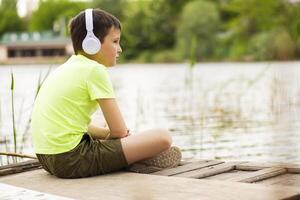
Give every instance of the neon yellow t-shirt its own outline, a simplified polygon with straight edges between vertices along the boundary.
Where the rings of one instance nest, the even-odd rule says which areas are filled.
[[[115,98],[113,88],[106,67],[81,55],[73,55],[62,65],[58,67],[55,71],[50,74],[42,85],[34,105],[31,124],[33,143],[35,153],[42,154],[56,154],[66,152],[76,147],[79,143],[83,135],[87,131],[91,116],[96,110],[98,106],[97,99],[108,98]]]

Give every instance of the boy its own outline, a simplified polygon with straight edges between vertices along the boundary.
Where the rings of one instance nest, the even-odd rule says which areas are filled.
[[[171,138],[169,132],[163,129],[153,129],[134,135],[130,135],[117,104],[107,68],[115,65],[117,59],[122,51],[120,44],[121,25],[118,19],[103,10],[97,9],[87,9],[72,19],[70,25],[70,32],[75,55],[71,56],[65,63],[57,68],[46,80],[41,87],[34,106],[31,123],[34,149],[37,156],[44,169],[55,176],[63,178],[75,178],[93,176],[115,171],[129,166],[130,170],[144,172],[155,171],[163,168],[176,166],[180,162],[181,154],[178,148],[171,147]],[[99,105],[108,125],[107,129],[90,123],[90,118]],[[138,161],[140,165],[131,165]]]

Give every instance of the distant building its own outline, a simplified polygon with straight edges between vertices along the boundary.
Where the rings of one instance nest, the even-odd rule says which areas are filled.
[[[26,60],[49,58],[65,57],[73,53],[73,49],[72,44],[70,39],[66,37],[63,37],[50,31],[46,32],[41,32],[25,33],[7,33],[3,35],[0,41],[0,62],[4,63],[16,60],[21,60],[26,62]]]

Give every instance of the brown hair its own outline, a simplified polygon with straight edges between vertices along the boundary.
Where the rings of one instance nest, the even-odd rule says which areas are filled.
[[[110,29],[113,27],[118,29],[121,30],[121,24],[119,20],[114,16],[107,12],[100,9],[93,9],[93,31],[95,35],[101,42],[101,44],[104,40]],[[75,54],[77,54],[79,50],[82,50],[82,42],[87,34],[85,22],[85,11],[81,11],[78,15],[71,19],[69,27],[70,27],[70,30],[71,38]]]

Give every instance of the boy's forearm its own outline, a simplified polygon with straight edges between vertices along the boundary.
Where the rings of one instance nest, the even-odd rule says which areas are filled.
[[[129,129],[124,130],[126,131],[112,132],[110,134],[110,138],[122,138],[126,137],[130,135],[129,130]]]
[[[121,136],[121,134],[116,132],[114,132],[112,133],[108,127],[101,127],[90,124],[89,126],[88,124],[88,133],[95,139],[103,139],[101,140],[110,139],[114,139],[118,138],[127,137],[129,132],[129,130],[128,130],[126,135],[125,136]]]
[[[100,127],[90,124],[89,126],[88,124],[88,133],[95,139],[100,139],[105,140],[103,139],[108,139],[110,134],[110,130],[108,128]]]

